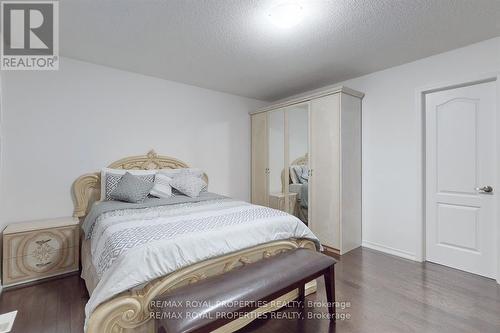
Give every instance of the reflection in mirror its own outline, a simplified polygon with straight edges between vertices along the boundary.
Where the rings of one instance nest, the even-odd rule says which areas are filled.
[[[288,186],[288,195],[291,213],[299,218],[306,224],[308,223],[308,180],[309,176],[308,159],[309,134],[308,113],[308,104],[303,104],[287,109],[288,129],[288,146],[289,174],[288,181],[284,181],[284,177],[285,172],[283,172],[283,181],[284,186]]]

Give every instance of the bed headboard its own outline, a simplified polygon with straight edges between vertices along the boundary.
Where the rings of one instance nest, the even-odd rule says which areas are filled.
[[[101,181],[100,172],[85,174],[77,178],[73,184],[72,189],[74,204],[74,209],[73,216],[80,218],[86,216],[93,202],[100,200],[100,195]],[[167,169],[187,168],[189,167],[186,163],[171,157],[158,155],[153,149],[145,155],[126,157],[112,163],[107,168],[131,170],[140,170]],[[208,177],[204,173],[204,179],[208,184]]]

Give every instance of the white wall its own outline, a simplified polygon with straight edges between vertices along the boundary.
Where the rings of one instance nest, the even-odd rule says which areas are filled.
[[[422,185],[418,178],[419,167],[422,163],[420,156],[420,114],[416,107],[416,90],[429,85],[457,81],[466,80],[470,77],[500,71],[500,37],[462,48],[343,82],[337,83],[364,92],[362,129],[363,135],[363,239],[364,245],[412,259],[419,256],[420,241],[419,230],[421,223],[419,205]]]
[[[131,155],[143,154],[153,148],[159,153],[179,158],[192,166],[202,168],[207,172],[210,181],[209,190],[247,200],[250,192],[250,128],[248,112],[261,106],[263,102],[73,60],[62,57],[59,71],[35,72],[6,72],[3,76],[2,142],[0,180],[0,225],[22,220],[71,215],[73,206],[70,191],[72,182],[81,174],[98,170],[119,158]]]

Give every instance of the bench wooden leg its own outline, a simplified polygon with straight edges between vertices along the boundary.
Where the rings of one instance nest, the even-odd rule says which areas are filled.
[[[298,289],[299,295],[298,299],[299,303],[299,306],[303,308],[305,305],[305,284],[302,284]]]
[[[335,300],[335,283],[334,266],[332,265],[331,267],[326,270],[325,269],[324,278],[325,284],[326,294],[328,305],[329,315],[330,313],[331,320],[335,321],[336,317]]]

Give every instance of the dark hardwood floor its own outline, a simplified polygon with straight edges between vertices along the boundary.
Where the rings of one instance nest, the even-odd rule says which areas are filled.
[[[84,314],[84,308],[88,298],[88,294],[83,280],[76,274],[70,276],[41,283],[30,286],[17,288],[10,290],[4,290],[0,297],[0,313],[18,310],[12,333],[64,333],[83,332]]]
[[[290,307],[277,312],[271,316],[283,318],[258,319],[239,332],[358,332],[449,332],[460,333],[487,332],[496,333],[500,332],[500,288],[495,281],[434,264],[429,263],[421,264],[401,259],[366,249],[358,249],[342,257],[336,268],[336,288],[338,301],[350,302],[350,307],[337,311],[345,316],[349,315],[350,319],[337,321],[337,325],[331,325],[327,319],[296,319],[300,315],[307,318],[327,314],[327,308],[317,305],[325,301],[323,280],[319,279],[318,292],[307,297],[306,308],[302,314],[298,308]],[[83,281],[75,275],[27,287],[4,291],[0,298],[0,314],[17,309],[19,311],[12,333],[81,333],[84,319],[84,306],[88,298]]]

